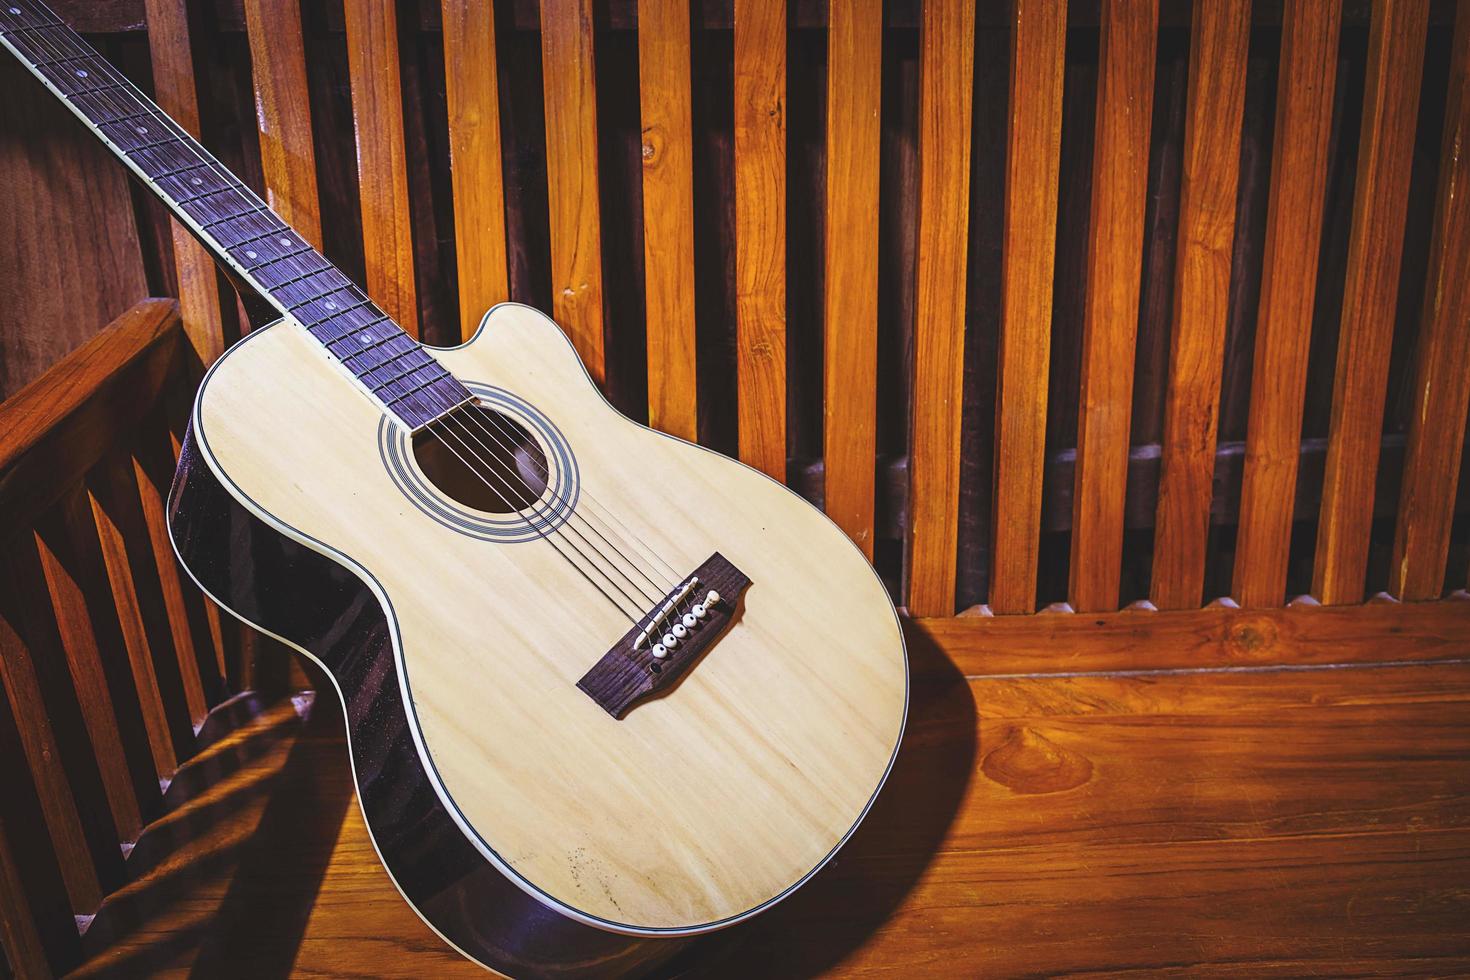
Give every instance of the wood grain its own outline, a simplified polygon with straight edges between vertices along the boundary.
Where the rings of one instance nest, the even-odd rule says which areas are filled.
[[[881,0],[835,4],[830,11],[828,43],[824,281],[824,383],[823,449],[826,512],[871,559],[874,545],[874,492],[876,472],[880,111],[882,90],[883,15]]]
[[[253,505],[359,559],[390,596],[417,720],[446,791],[469,822],[529,881],[575,909],[635,927],[712,923],[763,904],[819,864],[853,824],[876,790],[895,750],[904,713],[905,665],[898,626],[882,583],[844,534],[800,497],[750,468],[639,426],[614,413],[589,381],[560,328],[530,307],[502,305],[475,342],[437,355],[454,373],[511,389],[555,422],[576,465],[556,464],[559,476],[618,516],[607,532],[658,556],[674,580],[718,551],[752,580],[728,629],[675,687],[614,720],[575,685],[635,617],[588,582],[608,569],[573,554],[580,524],[518,542],[467,535],[411,504],[385,474],[377,443],[382,417],[369,401],[331,379],[332,364],[307,354],[315,341],[294,322],[260,332],[234,348],[202,391],[194,431],[201,452],[210,452]],[[501,636],[533,658],[486,658],[486,636]],[[579,786],[574,798],[561,793],[561,781],[523,776],[562,771]],[[443,600],[413,600],[428,582],[460,612],[442,616]],[[358,487],[354,508],[341,508],[329,487]],[[537,743],[538,766],[526,769],[523,747]],[[759,771],[762,793],[740,792]],[[275,437],[289,416],[297,438]],[[748,845],[758,824],[763,844]]]
[[[1284,602],[1312,315],[1315,299],[1337,63],[1340,10],[1335,2],[1308,2],[1286,8],[1283,21],[1266,236],[1250,395],[1247,446],[1231,594],[1243,607],[1277,606]]]
[[[157,403],[162,391],[179,370],[180,326],[178,307],[170,300],[148,300],[138,304],[0,406],[0,541],[21,533],[64,491],[79,482],[85,473]]]
[[[187,0],[145,0],[149,47],[153,73],[153,99],[181,127],[198,140],[201,132],[198,95]],[[181,222],[170,221],[179,302],[185,335],[200,366],[207,367],[224,351],[226,337],[221,304],[233,301],[221,294],[216,267],[210,255]]]
[[[26,761],[24,749],[9,702],[0,691],[0,783],[6,791],[0,795],[0,941],[7,966],[15,975],[39,977],[66,971],[80,959],[79,937],[59,866],[46,829],[45,820]]]
[[[1246,667],[1268,665],[1318,666],[1327,664],[1464,659],[1470,651],[1470,600],[1452,599],[1430,604],[1375,603],[1343,607],[1298,606],[1251,610],[1216,604],[1200,609],[1152,612],[1134,609],[1088,614],[1046,612],[1027,617],[966,615],[913,621],[905,624],[916,671],[934,673],[933,643],[965,675],[1056,673]]]
[[[1063,80],[1065,69],[1067,4],[1044,0],[1014,0],[1013,17],[1002,279],[1002,325],[999,344],[995,406],[994,508],[989,606],[997,613],[1029,613],[1035,610],[1045,446],[1062,117]]]
[[[914,689],[914,735],[890,778],[890,788],[843,856],[790,900],[748,925],[702,940],[681,963],[687,976],[971,976],[1101,972],[1317,974],[1464,972],[1470,965],[1462,880],[1470,867],[1465,806],[1470,667],[1435,665],[1298,672],[929,680]],[[317,704],[310,730],[290,748],[257,727],[218,747],[221,757],[249,750],[261,763],[218,786],[241,803],[225,810],[190,804],[171,823],[201,827],[199,835],[159,835],[170,860],[103,910],[93,927],[98,937],[120,932],[79,974],[200,971],[198,964],[229,962],[265,976],[290,968],[319,975],[483,976],[436,939],[405,905],[382,872],[356,806],[335,705]],[[263,920],[280,926],[266,936],[254,926]],[[170,888],[146,887],[166,874]]]
[[[691,20],[688,0],[640,0],[637,36],[640,92],[644,260],[650,425],[681,438],[697,442],[698,427],[693,208],[693,147],[691,80]]]
[[[944,0],[924,6],[920,40],[919,181],[913,392],[923,393],[914,399],[910,440],[910,510],[907,605],[913,615],[946,615],[953,611],[955,601],[961,413],[962,405],[974,52],[974,5],[964,0]]]
[[[541,0],[541,36],[547,179],[550,208],[552,315],[569,336],[593,379],[601,385],[605,375],[605,353],[600,210],[592,0]]]
[[[396,5],[363,0],[347,0],[343,4],[356,144],[367,292],[410,336],[419,336],[418,304],[415,280],[400,75]]]
[[[1101,5],[1100,57],[1083,332],[1069,590],[1069,603],[1080,612],[1117,608],[1122,558],[1123,515],[1143,241],[1158,13],[1156,0],[1134,3],[1115,0]]]
[[[1355,185],[1353,218],[1332,397],[1331,425],[1317,538],[1312,591],[1325,604],[1356,603],[1364,596],[1373,501],[1396,307],[1428,15],[1428,0],[1386,0],[1377,7],[1370,27],[1367,77]]]
[[[38,523],[36,537],[41,567],[75,693],[108,798],[117,832],[123,841],[135,841],[145,821],[155,816],[160,799],[159,773],[154,769],[146,730],[93,519],[89,495],[81,485],[64,494],[53,513]]]
[[[450,167],[454,205],[454,225],[459,297],[461,338],[468,341],[488,308],[510,298],[508,271],[495,27],[493,5],[472,0],[444,0],[441,6],[443,30],[446,96],[448,111]]]
[[[736,360],[738,384],[738,439],[740,459],[782,483],[786,480],[787,388],[786,206],[787,112],[786,79],[787,29],[787,0],[734,0],[734,127]]]
[[[106,148],[56,105],[55,99],[7,51],[0,61],[0,131],[6,135],[0,142],[0,231],[6,274],[0,277],[0,400],[15,393],[131,304],[150,294],[139,249],[139,232],[130,209],[128,181]]]
[[[1389,573],[1389,591],[1402,600],[1437,599],[1443,588],[1470,393],[1470,329],[1470,276],[1465,275],[1464,256],[1470,255],[1470,7],[1460,4],[1455,21],[1434,227],[1412,390],[1413,396],[1392,560]]]
[[[323,247],[315,155],[299,0],[244,0],[244,12],[249,42],[261,160],[267,203],[305,239],[319,250]]]
[[[1205,0],[1194,9],[1191,31],[1189,98],[1185,137],[1171,339],[1150,599],[1158,609],[1198,607],[1203,598],[1207,539],[1214,478],[1216,443],[1235,228],[1236,198],[1250,28],[1250,4],[1228,0]]]

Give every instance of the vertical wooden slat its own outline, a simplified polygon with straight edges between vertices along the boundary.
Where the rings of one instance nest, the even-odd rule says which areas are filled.
[[[191,753],[193,732],[163,597],[135,481],[133,457],[124,450],[114,450],[89,477],[93,514],[111,589],[149,737],[157,776],[170,777],[181,761]]]
[[[207,627],[203,624],[205,601],[179,564],[170,543],[166,514],[166,499],[174,462],[167,445],[170,436],[151,421],[142,425],[139,442],[134,448],[134,475],[162,592],[182,682],[192,723],[199,725],[220,694],[215,646]]]
[[[1384,0],[1374,6],[1370,28],[1368,65],[1347,268],[1313,578],[1313,595],[1326,605],[1359,602],[1364,595],[1370,529],[1396,305],[1428,15],[1428,0]]]
[[[419,331],[401,95],[396,4],[371,0],[343,0],[358,167],[367,291],[408,334],[417,337]]]
[[[1002,259],[1002,325],[997,361],[994,473],[994,518],[989,605],[995,613],[1031,613],[1035,607],[1045,443],[1066,37],[1067,5],[1053,0],[1013,0],[1006,189]]]
[[[0,944],[14,976],[39,977],[62,973],[76,963],[80,952],[79,936],[54,849],[50,841],[43,814],[9,702],[0,687],[0,785],[5,791],[0,793]]]
[[[651,426],[692,441],[698,438],[695,306],[694,294],[690,16],[688,0],[640,0],[638,30],[641,122],[649,420]]]
[[[250,50],[262,166],[268,204],[312,245],[321,248],[322,238],[314,148],[299,0],[245,0],[244,7]]]
[[[89,499],[84,488],[79,487],[62,497],[56,512],[37,524],[37,541],[41,568],[47,584],[72,683],[98,765],[119,836],[134,841],[158,803],[160,791],[118,621],[107,582]]]
[[[739,450],[741,460],[784,482],[786,475],[786,299],[785,276],[786,226],[786,0],[734,0],[734,92],[735,242]]]
[[[1470,393],[1470,282],[1464,258],[1470,254],[1470,4],[1461,2],[1456,15],[1442,143],[1437,202],[1413,387],[1413,412],[1410,422],[1388,591],[1401,600],[1438,599],[1443,587]]]
[[[944,616],[954,612],[957,543],[960,435],[962,399],[975,20],[974,4],[965,0],[938,0],[923,7],[920,47],[919,182],[913,399],[910,450],[910,528],[907,609],[914,616]]]
[[[876,466],[876,412],[880,121],[883,16],[881,0],[855,0],[830,6],[828,48],[824,311],[824,455],[826,512],[871,559],[873,553],[874,489]]]
[[[73,911],[84,915],[95,911],[105,894],[124,881],[121,847],[103,785],[67,672],[66,657],[53,617],[34,536],[28,533],[7,543],[0,566],[0,677],[11,705]]]
[[[1206,548],[1213,479],[1235,225],[1236,199],[1250,25],[1250,3],[1237,0],[1201,0],[1193,9],[1188,102],[1183,163],[1171,341],[1150,599],[1161,610],[1197,607],[1203,599]]]
[[[601,385],[605,371],[603,301],[592,0],[541,0],[541,22],[549,209],[553,315],[567,333],[593,379]]]
[[[487,309],[509,298],[508,268],[501,149],[496,44],[493,5],[481,0],[442,0],[442,17],[456,254],[462,339],[469,340]]]
[[[1275,606],[1284,602],[1312,315],[1314,307],[1338,49],[1340,6],[1332,0],[1312,0],[1284,7],[1274,138],[1261,289],[1255,340],[1245,460],[1232,587],[1233,597],[1245,607]]]
[[[178,124],[196,138],[200,137],[200,121],[186,0],[145,0],[148,39],[154,80],[154,99]],[[224,333],[218,275],[213,259],[181,223],[174,221],[171,225],[180,307],[185,334],[202,366],[209,366],[224,350]]]
[[[1100,54],[1079,404],[1069,590],[1069,602],[1078,611],[1112,610],[1118,605],[1135,344],[1138,315],[1158,10],[1156,1],[1104,0],[1100,14]]]

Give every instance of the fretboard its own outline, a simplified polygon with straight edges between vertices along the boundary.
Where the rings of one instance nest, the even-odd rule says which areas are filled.
[[[473,397],[462,385],[339,270],[291,228],[190,135],[42,3],[32,0],[0,0],[0,42],[96,133],[170,208],[220,260],[269,300],[282,313],[301,323],[379,403],[413,430],[429,423]]]

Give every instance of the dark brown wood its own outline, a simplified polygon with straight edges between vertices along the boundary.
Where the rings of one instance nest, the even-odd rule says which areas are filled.
[[[670,687],[714,645],[727,626],[740,615],[739,603],[751,580],[717,552],[690,573],[698,582],[682,599],[683,584],[666,594],[578,681],[576,686],[616,719],[620,719],[641,700]],[[689,614],[697,603],[706,610],[703,618],[697,619],[687,635],[661,659],[652,652],[682,615]],[[705,608],[701,599],[713,590],[720,601]]]
[[[163,300],[148,300],[133,308],[28,386],[0,405],[0,540],[22,532],[69,486],[74,486],[116,441],[150,411],[178,367],[180,321],[176,304]]]

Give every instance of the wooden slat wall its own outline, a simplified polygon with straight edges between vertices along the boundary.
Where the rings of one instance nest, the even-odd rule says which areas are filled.
[[[193,136],[200,137],[199,99],[195,76],[187,0],[146,0],[145,6],[156,103]],[[202,368],[211,364],[225,350],[225,335],[218,275],[210,255],[179,222],[171,222],[173,253],[179,300],[187,335]]]
[[[418,336],[418,303],[415,283],[401,89],[396,5],[368,0],[345,0],[343,5],[351,79],[351,93],[356,142],[367,291],[411,336]]]
[[[568,334],[594,380],[603,382],[605,370],[601,233],[592,0],[541,0],[541,36],[546,127],[546,159],[550,220],[552,315]]]
[[[691,20],[688,0],[642,0],[639,5],[639,69],[649,424],[691,442],[698,439],[693,218],[691,55]]]
[[[460,0],[444,0],[442,6],[446,96],[453,192],[461,339],[469,340],[487,309],[510,298],[508,275],[494,12],[491,4]]]
[[[313,246],[323,247],[310,102],[302,95],[308,91],[305,53],[298,0],[245,0],[244,6],[250,49],[262,164],[267,202]]]
[[[1031,613],[1035,608],[1045,450],[1048,375],[1051,349],[1053,288],[1066,42],[1067,4],[1050,0],[1014,0],[1004,226],[1002,316],[996,396],[992,552],[990,606],[996,613]]]
[[[1250,19],[1250,3],[1234,0],[1201,0],[1194,10],[1190,50],[1188,118],[1186,124],[1170,360],[1150,601],[1159,609],[1182,609],[1200,605],[1203,596],[1229,294]]]
[[[874,502],[876,468],[880,114],[882,83],[882,0],[856,0],[830,7],[828,51],[824,284],[824,463],[826,512],[871,559],[873,552]]]
[[[965,290],[968,250],[970,151],[972,117],[975,11],[969,0],[937,0],[924,6],[920,40],[919,187],[915,322],[914,327],[914,391],[924,393],[913,405],[910,446],[910,514],[907,607],[913,615],[948,615],[954,611],[959,487],[959,462],[965,328]]]
[[[1315,299],[1340,25],[1340,6],[1327,0],[1288,5],[1284,10],[1269,204],[1253,368],[1247,445],[1231,596],[1245,607],[1280,605],[1284,600],[1313,308]]]
[[[1385,0],[1374,8],[1370,32],[1368,72],[1355,187],[1352,230],[1332,398],[1331,432],[1323,486],[1312,593],[1326,604],[1356,603],[1364,597],[1369,536],[1396,305],[1428,13],[1428,0]]]
[[[1401,600],[1437,599],[1443,590],[1470,391],[1470,276],[1465,273],[1465,256],[1470,255],[1470,105],[1470,3],[1458,6],[1451,52],[1450,84],[1446,105],[1435,220],[1413,386],[1412,408],[1390,575],[1390,592]]]
[[[785,0],[734,0],[734,106],[736,350],[739,458],[783,483],[786,478],[787,339],[786,334],[786,219],[787,103],[786,83],[787,13]]]
[[[0,931],[10,965],[28,976],[60,972],[74,964],[79,948],[76,916],[92,916],[105,896],[126,882],[125,852],[162,808],[162,788],[196,747],[194,722],[183,688],[183,669],[196,651],[205,655],[187,667],[208,708],[225,696],[220,674],[199,675],[216,664],[205,618],[196,614],[188,628],[200,639],[173,643],[161,581],[178,573],[171,549],[157,550],[145,502],[158,491],[146,484],[131,446],[147,431],[168,440],[163,401],[189,383],[191,368],[176,306],[154,299],[142,303],[0,406],[0,758],[5,790],[0,799]]]
[[[1137,328],[1158,11],[1156,0],[1104,0],[1101,11],[1100,59],[1081,378],[1070,573],[1069,602],[1077,612],[1116,609],[1119,599],[1135,336]]]

